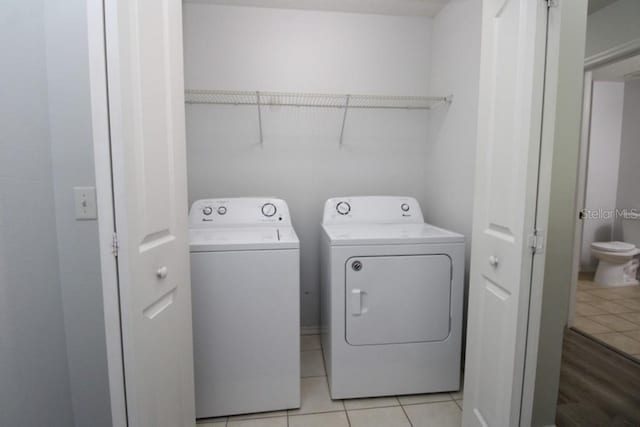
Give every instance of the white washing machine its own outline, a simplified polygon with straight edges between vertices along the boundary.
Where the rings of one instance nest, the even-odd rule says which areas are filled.
[[[190,215],[190,235],[196,412],[197,418],[203,418],[295,408],[300,407],[300,302],[299,279],[299,241],[292,226],[287,204],[282,200],[270,198],[232,198],[199,200],[192,204]]]
[[[458,390],[460,385],[464,258],[464,239],[462,235],[426,224],[417,200],[407,197],[333,197],[326,202],[324,211],[321,256],[321,324],[323,348],[332,399],[440,392]]]

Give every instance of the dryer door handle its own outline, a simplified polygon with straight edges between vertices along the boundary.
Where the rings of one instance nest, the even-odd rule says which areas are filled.
[[[355,316],[360,316],[362,313],[362,291],[359,289],[352,289],[351,292],[351,314]]]

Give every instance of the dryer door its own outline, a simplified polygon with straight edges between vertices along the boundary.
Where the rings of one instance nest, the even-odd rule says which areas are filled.
[[[352,257],[346,261],[346,341],[352,345],[361,345],[392,344],[446,340],[450,331],[451,261],[449,256],[442,254],[426,255]]]

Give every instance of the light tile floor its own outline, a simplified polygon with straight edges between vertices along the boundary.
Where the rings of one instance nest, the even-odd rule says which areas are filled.
[[[321,352],[319,335],[305,335],[301,341],[301,370],[302,374],[301,385],[301,405],[299,409],[202,420],[198,420],[198,427],[418,427],[423,426],[456,427],[461,426],[462,392],[368,398],[343,400],[334,400],[330,398],[325,368]]]
[[[596,286],[591,280],[579,280],[576,296],[576,317],[574,323],[574,328],[598,339],[612,347],[633,357],[640,360],[640,286],[629,286],[610,288],[603,288]]]

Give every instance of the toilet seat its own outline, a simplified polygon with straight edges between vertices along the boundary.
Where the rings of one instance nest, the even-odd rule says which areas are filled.
[[[636,251],[637,250],[635,245],[629,243],[617,241],[613,241],[609,242],[592,242],[592,248],[602,252],[606,252],[619,253]]]

